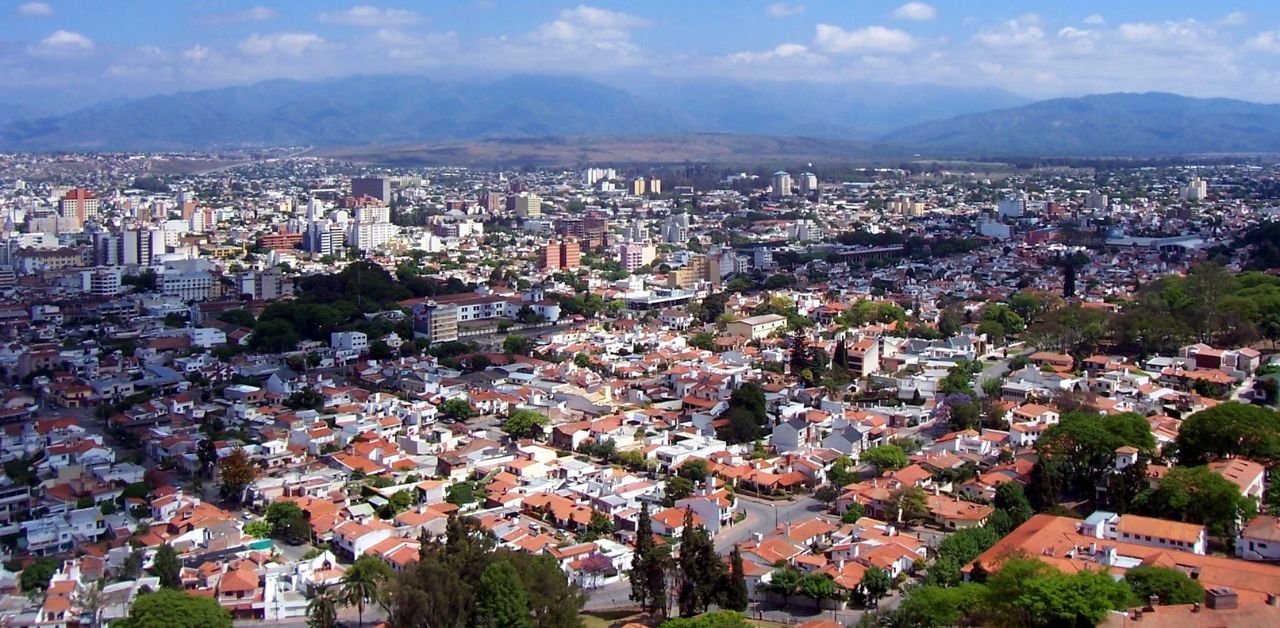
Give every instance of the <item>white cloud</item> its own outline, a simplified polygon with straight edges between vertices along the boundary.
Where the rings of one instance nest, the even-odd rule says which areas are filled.
[[[650,25],[647,19],[626,13],[580,5],[576,8],[560,10],[556,20],[539,27],[532,37],[535,43],[561,50],[582,50],[607,52],[629,56],[637,54],[639,50],[630,39],[630,31]]]
[[[1263,31],[1245,42],[1248,49],[1275,54],[1280,54],[1280,30]]]
[[[394,9],[390,8],[384,9],[369,5],[358,5],[344,11],[332,12],[323,12],[317,17],[320,21],[324,22],[366,27],[394,27],[408,25],[418,22],[421,18],[420,14],[412,10]]]
[[[1227,27],[1233,27],[1245,25],[1248,21],[1248,16],[1246,13],[1239,11],[1234,11],[1215,21],[1215,23],[1220,26]]]
[[[740,52],[731,54],[725,57],[724,61],[730,64],[755,64],[768,63],[776,61],[785,61],[789,63],[822,64],[829,61],[825,56],[814,53],[805,45],[792,43],[783,43],[771,50],[763,52]]]
[[[909,2],[902,5],[893,11],[892,16],[898,19],[918,21],[926,21],[934,19],[937,15],[936,9],[931,5],[921,2]]]
[[[322,45],[325,41],[319,36],[312,33],[279,33],[264,35],[255,33],[239,43],[238,47],[242,52],[252,55],[265,55],[275,53],[292,56],[297,56],[308,50]]]
[[[210,54],[209,48],[199,44],[197,44],[187,49],[182,52],[183,58],[191,61],[198,62],[209,58]]]
[[[790,17],[802,14],[805,10],[804,5],[791,5],[780,2],[771,4],[765,9],[768,16],[780,18]]]
[[[1082,23],[1089,25],[1104,25],[1106,22],[1103,16],[1095,13],[1088,16],[1082,20]]]
[[[94,48],[94,41],[79,33],[65,30],[58,30],[28,49],[33,54],[56,55],[72,54],[88,52]]]
[[[1057,34],[1059,38],[1068,39],[1079,39],[1089,37],[1092,33],[1092,31],[1087,29],[1078,29],[1070,26],[1066,26],[1059,30]]]
[[[54,11],[51,5],[45,2],[28,2],[17,6],[17,12],[21,15],[27,17],[45,17],[53,15]]]
[[[816,27],[815,44],[819,49],[831,53],[886,52],[898,53],[907,52],[916,47],[916,42],[910,34],[904,31],[876,25],[849,31],[836,26],[819,23]]]
[[[992,47],[1005,47],[1022,46],[1037,43],[1044,39],[1044,32],[1040,25],[1041,21],[1037,15],[1029,14],[1002,23],[995,28],[987,29],[975,35],[974,39],[981,44]]]

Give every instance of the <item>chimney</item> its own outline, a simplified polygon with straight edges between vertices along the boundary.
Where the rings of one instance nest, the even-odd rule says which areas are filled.
[[[1228,610],[1238,608],[1238,595],[1234,590],[1225,587],[1210,588],[1206,592],[1205,607],[1215,610]]]

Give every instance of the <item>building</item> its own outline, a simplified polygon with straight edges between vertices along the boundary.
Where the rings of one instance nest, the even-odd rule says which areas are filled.
[[[874,337],[866,337],[860,339],[848,346],[848,363],[850,371],[864,377],[877,373],[880,369],[879,341]]]
[[[82,281],[82,290],[92,296],[103,297],[117,296],[122,290],[121,274],[120,269],[100,268],[89,271],[82,271],[81,275]]]
[[[1194,202],[1204,201],[1207,197],[1207,181],[1199,177],[1193,177],[1182,190],[1182,198],[1187,201]]]
[[[390,178],[384,177],[358,177],[351,180],[351,194],[353,198],[369,197],[373,198],[384,204],[389,203],[391,199],[391,182]]]
[[[656,247],[651,244],[645,244],[633,242],[623,244],[620,250],[620,262],[624,269],[630,272],[649,264],[656,259]]]
[[[87,220],[96,219],[99,215],[100,200],[90,191],[80,188],[76,188],[67,192],[59,201],[59,214],[62,218],[70,220],[72,224],[82,228]]]
[[[650,195],[660,195],[662,192],[662,183],[660,179],[656,177],[650,177],[648,180],[647,190]]]
[[[450,304],[440,304],[431,300],[426,300],[412,305],[414,337],[425,339],[432,343],[456,341],[458,337],[458,307]]]
[[[550,241],[541,248],[541,268],[545,270],[574,269],[580,267],[581,253],[580,245],[574,238],[568,238],[558,241]]]
[[[340,351],[348,351],[363,354],[368,350],[369,346],[367,334],[355,331],[348,331],[344,332],[331,332],[330,346],[334,349]]]
[[[213,296],[214,279],[212,273],[212,264],[205,260],[196,259],[165,262],[164,272],[160,276],[159,288],[162,294],[177,297],[184,301],[196,301],[205,300]]]
[[[662,228],[663,241],[667,243],[680,244],[687,242],[689,236],[690,226],[690,218],[688,214],[684,213],[669,215],[664,222]]]
[[[394,238],[399,232],[399,226],[386,222],[369,223],[363,222],[352,222],[348,228],[346,236],[346,245],[359,251],[369,251],[381,247]]]
[[[805,172],[798,176],[799,191],[801,195],[808,196],[819,192],[819,186],[817,176],[813,173],[809,172]]]
[[[165,231],[160,229],[125,229],[120,235],[119,263],[125,265],[151,266],[155,261],[156,257],[166,252],[165,237]]]
[[[313,222],[308,225],[303,242],[306,251],[320,255],[337,255],[341,253],[343,248],[343,232],[330,223],[324,222]]]
[[[294,282],[292,276],[288,275],[275,267],[261,271],[247,271],[239,273],[235,278],[238,295],[248,295],[254,300],[274,300],[286,297],[292,296],[294,292]]]
[[[792,193],[792,182],[789,173],[785,171],[777,171],[772,175],[771,182],[771,197],[777,200],[790,196]]]
[[[1096,511],[1081,523],[1078,533],[1095,538],[1160,548],[1176,549],[1196,554],[1205,554],[1207,549],[1207,534],[1203,525],[1184,523],[1129,514],[1124,515],[1103,511]]]
[[[542,213],[541,206],[541,200],[539,196],[535,194],[526,192],[518,195],[515,201],[515,212],[517,216],[528,218],[540,217]]]
[[[643,177],[637,177],[632,180],[631,187],[631,194],[637,196],[643,196],[646,192],[646,179]]]
[[[727,330],[730,334],[745,337],[752,340],[765,338],[777,331],[786,329],[787,323],[786,317],[775,314],[762,315],[749,317],[728,323]]]

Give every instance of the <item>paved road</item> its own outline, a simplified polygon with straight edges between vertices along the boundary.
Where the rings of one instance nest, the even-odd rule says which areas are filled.
[[[798,520],[825,510],[824,505],[809,496],[796,497],[786,501],[767,501],[739,495],[738,499],[739,509],[747,515],[743,520],[720,532],[715,539],[716,550],[722,553],[728,553],[734,545],[749,541],[755,532],[766,534],[788,521]]]

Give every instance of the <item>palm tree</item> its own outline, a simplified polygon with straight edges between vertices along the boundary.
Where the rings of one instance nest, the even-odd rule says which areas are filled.
[[[327,585],[320,589],[308,604],[307,614],[308,618],[307,623],[310,628],[334,628],[337,624],[337,607],[338,601]]]
[[[363,626],[363,611],[367,602],[378,602],[381,598],[381,590],[383,585],[392,573],[386,564],[371,556],[362,556],[348,569],[341,582],[341,601],[346,605],[356,605],[358,609],[358,616],[359,624]]]

